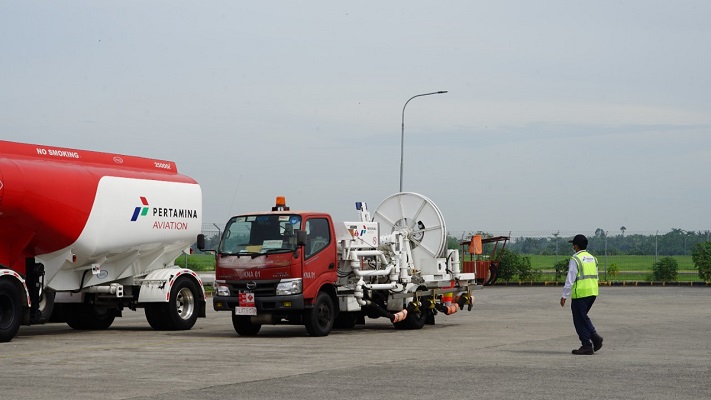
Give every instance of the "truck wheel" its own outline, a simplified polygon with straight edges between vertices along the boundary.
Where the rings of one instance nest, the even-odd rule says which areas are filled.
[[[333,328],[335,311],[333,301],[327,293],[321,292],[318,296],[313,308],[306,311],[305,320],[305,327],[310,336],[327,336]]]
[[[260,329],[261,325],[252,323],[249,316],[239,316],[232,314],[232,320],[233,326],[235,330],[239,336],[256,336]]]
[[[196,282],[187,277],[181,277],[176,282],[171,289],[171,294],[168,303],[154,303],[146,304],[145,311],[146,317],[151,327],[157,330],[188,330],[192,328],[196,322],[198,316],[197,307],[197,301],[200,292]]]
[[[58,323],[66,323],[66,303],[54,303],[52,313],[48,320],[49,322]]]
[[[421,311],[419,312],[413,312],[408,314],[405,320],[395,323],[394,325],[396,329],[402,329],[415,330],[423,328],[425,324],[427,317],[427,311]]]
[[[431,315],[431,311],[426,308],[429,305],[425,299],[420,307],[420,311],[414,312],[409,312],[404,320],[396,323],[394,325],[396,329],[402,329],[415,330],[422,329],[427,321],[428,315]]]
[[[106,329],[111,326],[116,316],[116,310],[112,308],[97,306],[89,304],[66,304],[66,322],[71,328],[79,330],[101,330]]]
[[[361,315],[361,312],[339,312],[335,319],[333,329],[351,329],[355,327]]]
[[[12,283],[6,280],[0,280],[0,342],[8,342],[15,336],[21,323],[22,315],[22,306],[20,301],[21,297],[17,287]]]
[[[167,314],[163,303],[146,303],[144,310],[146,319],[151,327],[155,330],[167,330],[167,323],[166,318]]]
[[[53,289],[47,288],[43,288],[40,298],[39,309],[42,313],[45,318],[49,321],[53,313],[55,304],[54,302],[56,293]]]

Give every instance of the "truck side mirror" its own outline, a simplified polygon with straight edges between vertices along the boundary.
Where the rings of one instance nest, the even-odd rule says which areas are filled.
[[[301,247],[306,245],[307,239],[307,234],[305,230],[295,230],[296,237],[297,241],[297,246]]]
[[[205,247],[205,237],[203,233],[197,235],[197,242],[196,246],[200,251],[204,251]]]

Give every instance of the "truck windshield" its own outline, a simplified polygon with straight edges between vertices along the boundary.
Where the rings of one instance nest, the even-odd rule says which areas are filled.
[[[274,252],[288,252],[297,250],[295,230],[301,229],[301,217],[297,215],[253,215],[234,217],[227,222],[218,251],[222,254],[232,255],[263,254]]]

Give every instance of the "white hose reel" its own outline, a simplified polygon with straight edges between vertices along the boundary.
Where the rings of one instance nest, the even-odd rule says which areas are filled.
[[[408,231],[407,238],[410,243],[414,260],[434,259],[444,257],[446,253],[446,228],[444,219],[438,207],[428,198],[420,194],[411,192],[402,192],[391,195],[380,204],[373,215],[373,221],[379,223],[381,235],[404,229]]]

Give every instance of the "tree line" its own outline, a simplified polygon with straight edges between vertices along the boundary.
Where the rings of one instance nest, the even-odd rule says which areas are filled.
[[[657,281],[677,281],[678,261],[670,256],[690,256],[701,280],[707,282],[711,281],[711,231],[702,231],[694,232],[676,228],[663,235],[643,235],[639,234],[625,235],[624,228],[619,235],[609,236],[601,229],[596,230],[595,234],[588,237],[588,249],[594,254],[623,255],[659,255],[663,257],[654,263],[650,279]],[[525,237],[513,238],[504,250],[497,246],[497,257],[501,260],[498,271],[499,278],[506,281],[516,278],[523,281],[535,279],[540,272],[532,268],[529,255],[549,255],[572,254],[571,244],[567,242],[573,237],[565,237],[556,232],[550,237]],[[554,265],[556,281],[564,277],[567,272],[569,258],[563,258]],[[453,249],[462,245],[462,241],[448,235],[448,248]],[[491,254],[493,248],[491,244],[484,244],[484,254]],[[606,272],[616,275],[617,270],[613,264]],[[488,234],[479,233],[484,237],[492,237]]]
[[[691,255],[693,247],[697,244],[711,241],[711,231],[690,231],[674,228],[670,232],[660,235],[625,234],[623,228],[620,234],[608,235],[601,229],[597,229],[593,235],[588,235],[588,248],[592,253],[614,255],[663,255],[667,256],[684,255]],[[546,255],[567,254],[571,252],[569,240],[573,237],[565,237],[555,233],[548,237],[516,237],[511,240],[506,249],[522,254]]]

